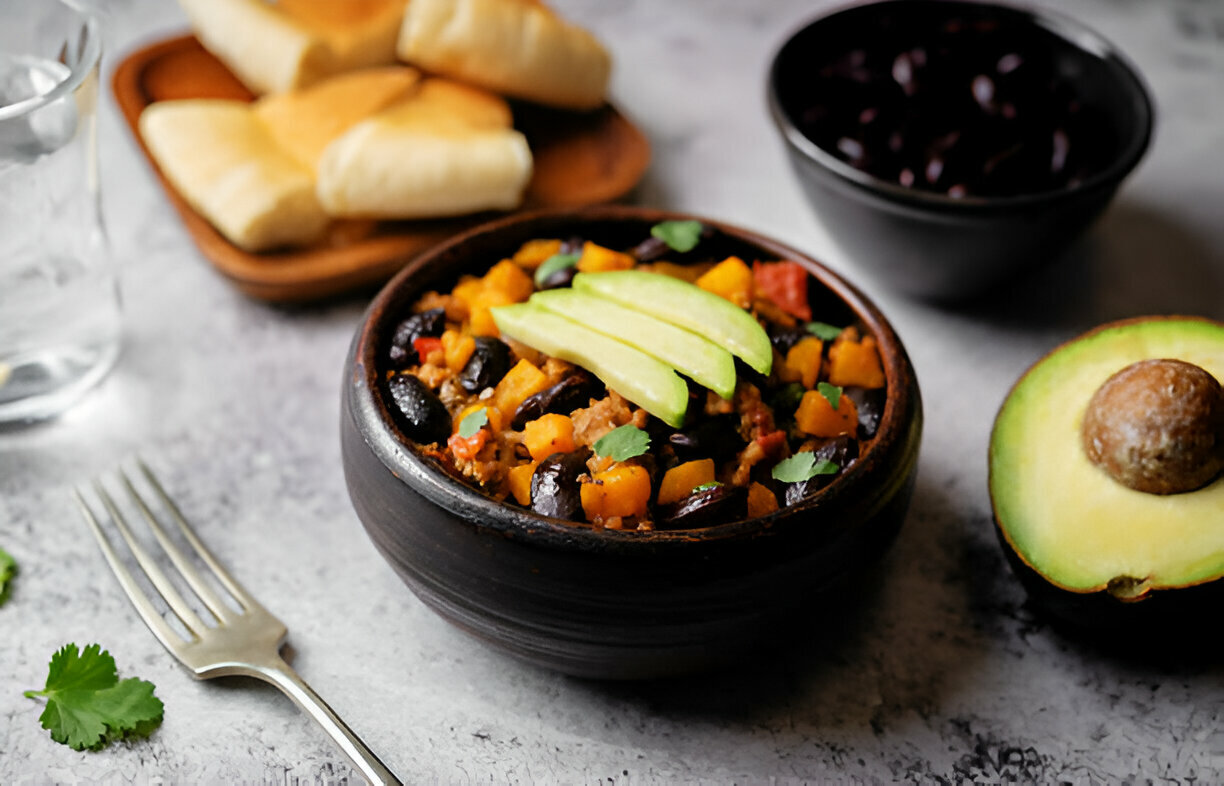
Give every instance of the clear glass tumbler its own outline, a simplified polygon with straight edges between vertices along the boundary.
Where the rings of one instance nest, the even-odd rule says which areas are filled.
[[[117,272],[108,247],[100,207],[97,147],[97,111],[101,41],[98,22],[85,10],[62,0],[0,0],[0,424],[39,420],[59,415],[107,374],[119,354],[121,311]]]

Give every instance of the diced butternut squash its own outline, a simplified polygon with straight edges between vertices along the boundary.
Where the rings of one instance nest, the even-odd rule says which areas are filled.
[[[562,414],[550,413],[527,423],[523,431],[523,443],[527,448],[533,460],[538,462],[557,452],[568,453],[574,451],[576,447],[574,440],[574,425],[570,417]]]
[[[470,308],[484,287],[482,279],[472,276],[463,276],[452,290],[452,296],[462,302]]]
[[[695,487],[715,481],[715,467],[713,459],[707,458],[683,463],[668,470],[663,476],[660,482],[657,500],[658,504],[669,504],[687,497]]]
[[[587,519],[592,521],[614,517],[644,516],[647,512],[651,491],[650,473],[642,466],[621,464],[602,472],[595,473],[590,482],[583,483],[580,489],[581,502]]]
[[[747,508],[747,514],[750,519],[766,515],[775,511],[779,508],[776,496],[768,487],[753,481],[748,487]]]
[[[475,342],[472,336],[462,334],[454,330],[446,330],[441,337],[441,341],[445,364],[452,373],[458,373],[465,367],[475,349]]]
[[[500,332],[488,306],[474,306],[470,312],[468,326],[470,333],[474,336],[485,336],[498,337]]]
[[[835,409],[823,394],[815,390],[809,390],[803,396],[795,414],[796,426],[807,434],[820,437],[834,437],[845,434],[853,436],[857,432],[858,418],[856,407],[848,397],[842,394]]]
[[[841,386],[858,386],[866,388],[875,388],[884,387],[886,383],[875,338],[867,335],[861,341],[839,340],[830,348],[829,359],[829,383]]]
[[[814,336],[808,336],[799,340],[788,350],[784,364],[786,372],[783,376],[788,381],[800,381],[806,389],[813,389],[817,383],[821,366],[823,347],[823,342]]]
[[[511,468],[507,471],[507,482],[510,493],[520,505],[529,506],[531,502],[531,481],[538,463],[534,461],[528,464],[519,465]]]
[[[535,239],[525,242],[515,253],[512,258],[515,263],[527,269],[534,270],[550,257],[560,252],[563,241],[557,239]]]
[[[720,262],[696,280],[697,286],[725,298],[741,308],[747,308],[751,305],[753,297],[753,272],[742,259],[732,256]]]
[[[576,269],[582,272],[598,272],[624,270],[634,267],[635,261],[632,256],[603,247],[589,241],[585,241]]]
[[[494,431],[500,431],[503,425],[503,416],[497,408],[483,403],[474,403],[464,408],[453,418],[452,425],[452,430],[457,431],[465,418],[475,412],[484,409],[487,418],[488,427]]]
[[[534,290],[534,285],[530,276],[519,266],[508,260],[502,260],[493,266],[483,278],[485,290],[499,293],[505,297],[504,304],[519,302],[526,300]]]
[[[549,377],[527,359],[521,359],[503,378],[495,387],[491,405],[499,411],[511,417],[526,398],[547,388]]]

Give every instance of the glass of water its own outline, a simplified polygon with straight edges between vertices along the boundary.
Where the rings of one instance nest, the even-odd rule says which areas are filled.
[[[0,0],[0,424],[41,420],[60,414],[105,376],[118,357],[120,342],[120,302],[117,276],[100,213],[97,150],[97,107],[99,88],[100,29],[93,16],[69,0]]]

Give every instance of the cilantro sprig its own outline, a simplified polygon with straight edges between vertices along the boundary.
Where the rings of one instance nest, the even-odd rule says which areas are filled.
[[[11,586],[9,582],[17,574],[17,565],[15,559],[0,547],[0,607],[6,602],[10,593]]]
[[[810,451],[803,451],[779,462],[771,469],[771,474],[774,479],[786,483],[796,483],[805,481],[817,476],[836,474],[840,468],[835,462],[827,459],[817,460],[814,454]]]
[[[823,381],[818,383],[817,388],[818,392],[828,401],[833,409],[837,411],[844,388]]]
[[[646,453],[650,445],[650,437],[646,432],[631,424],[627,424],[618,427],[608,432],[594,443],[594,451],[598,456],[610,458],[618,462]]]
[[[482,407],[467,414],[461,421],[459,425],[458,432],[459,436],[466,439],[472,437],[483,427],[488,423],[488,414],[486,408]]]
[[[534,276],[534,281],[537,287],[542,287],[549,277],[557,272],[577,265],[581,255],[577,253],[556,253],[547,258],[536,270]]]
[[[99,749],[114,741],[134,737],[148,736],[162,721],[164,709],[162,702],[153,695],[154,685],[134,677],[119,681],[113,657],[97,644],[90,644],[81,652],[74,642],[66,645],[51,657],[45,689],[24,691],[27,698],[46,698],[46,706],[40,717],[41,725],[50,731],[51,738],[76,750]]]
[[[827,323],[816,321],[806,324],[806,330],[823,341],[830,341],[835,339],[842,333],[842,328]]]
[[[673,250],[680,253],[684,253],[693,249],[699,241],[704,228],[701,222],[694,220],[674,220],[662,222],[651,227],[652,236],[664,242]]]

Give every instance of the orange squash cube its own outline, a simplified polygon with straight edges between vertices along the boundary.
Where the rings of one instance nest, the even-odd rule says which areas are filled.
[[[523,442],[532,458],[538,462],[557,452],[569,453],[575,450],[573,422],[569,416],[555,413],[549,413],[527,423],[523,430]]]
[[[513,262],[527,269],[534,270],[550,257],[560,252],[562,241],[558,239],[534,239],[526,242],[516,251],[512,258]]]
[[[779,508],[776,496],[769,488],[757,482],[752,482],[748,487],[747,508],[747,517],[754,518],[766,515],[775,511]]]
[[[697,279],[695,283],[701,288],[718,295],[740,307],[746,309],[752,304],[754,283],[752,271],[742,259],[732,256],[720,262]]]
[[[788,350],[784,363],[786,372],[783,376],[786,381],[800,381],[806,389],[813,389],[817,383],[821,366],[823,350],[823,342],[815,336],[808,336],[799,340]]]
[[[462,334],[457,331],[447,329],[441,337],[445,365],[453,373],[458,373],[465,367],[475,349],[475,342],[472,336]]]
[[[857,433],[858,421],[857,410],[853,402],[844,393],[840,396],[836,410],[823,394],[815,390],[809,390],[803,396],[795,414],[796,426],[807,434],[819,437],[834,437],[842,435],[853,435]]]
[[[634,267],[635,261],[632,256],[603,247],[586,240],[576,268],[581,272],[600,272],[630,269]]]
[[[512,467],[507,472],[507,483],[510,493],[520,505],[527,506],[531,504],[531,481],[539,462],[533,462]]]
[[[581,503],[588,522],[613,517],[642,516],[646,514],[651,493],[650,473],[642,466],[622,464],[593,475],[591,481],[583,484],[580,489]]]
[[[857,386],[867,388],[876,388],[885,387],[886,381],[880,358],[877,343],[874,337],[868,336],[859,341],[841,340],[834,343],[829,352],[829,383],[841,386]]]
[[[687,497],[695,487],[715,481],[715,467],[713,459],[707,458],[683,463],[668,470],[660,481],[657,500],[658,504],[669,504]]]
[[[547,375],[526,359],[521,359],[503,378],[494,389],[491,405],[500,412],[511,418],[526,398],[547,388],[549,384]]]

